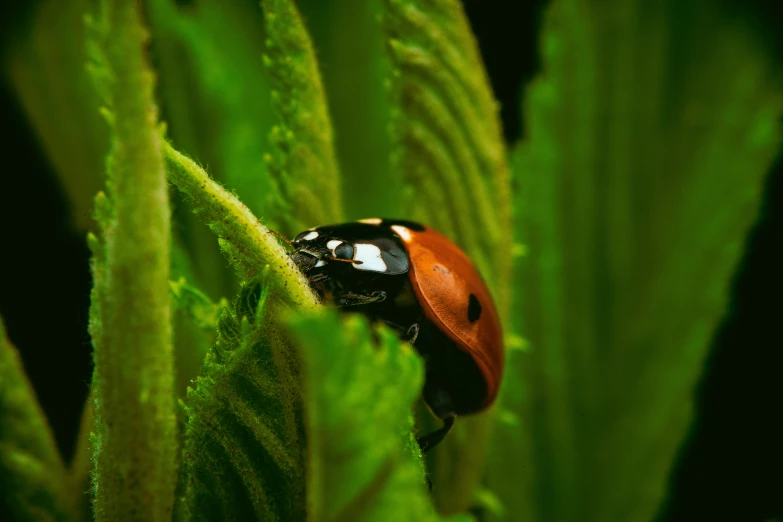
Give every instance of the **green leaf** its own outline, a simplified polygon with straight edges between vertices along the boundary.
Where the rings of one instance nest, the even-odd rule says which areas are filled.
[[[288,233],[293,234],[306,228],[323,224],[341,222],[343,213],[338,170],[327,103],[310,37],[292,0],[261,0],[267,33],[265,62],[272,84],[272,101],[279,115],[279,123],[272,130],[269,136],[276,152],[268,157],[269,167],[287,203]]]
[[[93,33],[88,41],[94,61],[90,66],[98,89],[108,106],[104,111],[112,132],[112,149],[107,162],[107,197],[98,195],[95,213],[101,229],[101,238],[88,238],[93,251],[93,285],[90,331],[94,348],[93,394],[95,417],[93,488],[96,520],[170,520],[174,499],[178,450],[173,383],[174,375],[169,287],[170,219],[161,137],[157,128],[157,111],[153,98],[153,77],[145,61],[146,30],[142,25],[138,4],[118,1],[102,1],[101,19],[89,22]]]
[[[763,178],[779,146],[783,89],[772,81],[772,62],[755,40],[754,28],[718,10],[712,2],[594,2],[555,0],[547,14],[542,44],[544,72],[529,89],[525,103],[526,137],[516,157],[518,237],[528,246],[519,266],[519,290],[513,313],[530,347],[509,362],[502,404],[521,418],[521,427],[499,424],[495,443],[505,451],[494,458],[489,481],[507,509],[509,520],[651,520],[665,497],[667,477],[691,421],[694,387],[702,371],[711,337],[725,310],[730,280],[739,258],[746,231],[756,217]]]
[[[7,337],[3,324],[0,319],[0,498],[18,521],[70,521],[76,519],[74,492],[70,490],[68,478],[49,425],[26,376],[18,353]]]
[[[94,196],[101,186],[105,158],[108,148],[108,134],[97,110],[99,106],[94,87],[84,66],[87,58],[84,42],[84,13],[90,0],[75,0],[64,2],[57,0],[48,0],[36,3],[35,17],[31,27],[12,45],[6,49],[4,64],[10,84],[28,116],[48,159],[53,166],[68,196],[75,226],[83,230],[93,228],[91,209]]]
[[[395,107],[393,118],[396,170],[412,190],[405,207],[409,214],[442,231],[467,252],[493,292],[501,319],[508,319],[511,266],[511,243],[508,239],[511,226],[510,190],[507,160],[498,117],[498,108],[492,94],[475,39],[471,32],[461,5],[457,0],[385,0],[384,22],[389,38],[388,45],[394,69],[392,85]],[[429,456],[434,482],[439,484],[434,496],[440,512],[447,513],[463,512],[469,505],[483,472],[483,461],[492,418],[490,414],[458,422],[452,435]]]
[[[428,499],[420,452],[412,432],[412,406],[422,388],[424,375],[422,361],[411,347],[400,342],[396,335],[386,329],[376,330],[377,346],[373,341],[367,321],[355,315],[341,321],[335,312],[294,316],[289,322],[289,327],[299,347],[305,385],[305,404],[308,457],[308,520],[315,522],[409,520],[438,520]]]
[[[298,270],[274,235],[256,219],[246,206],[212,179],[193,161],[177,151],[170,144],[165,144],[165,153],[169,168],[169,178],[184,193],[191,198],[200,217],[218,236],[221,246],[243,280],[252,280],[265,266],[269,266],[270,278],[275,295],[280,295],[285,302],[308,308],[316,306],[319,302],[302,273]]]
[[[270,310],[269,294],[271,270],[265,270],[261,275],[245,284],[230,310],[225,311],[220,321],[218,342],[208,354],[194,388],[188,390],[186,411],[188,419],[183,459],[186,489],[184,508],[189,520],[252,520],[275,521],[301,520],[305,519],[304,438],[302,431],[301,396],[298,380],[298,360],[283,336],[269,334],[281,329]]]

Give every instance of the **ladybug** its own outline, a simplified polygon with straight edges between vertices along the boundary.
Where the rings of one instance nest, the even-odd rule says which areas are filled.
[[[477,413],[489,407],[496,397],[503,369],[503,336],[497,312],[488,289],[468,256],[448,238],[433,229],[411,221],[374,218],[313,228],[300,233],[293,240],[292,259],[323,299],[345,309],[363,313],[373,321],[385,323],[397,331],[402,339],[414,345],[425,361],[426,375],[422,397],[434,415],[443,421],[443,427],[417,440],[423,452],[431,449],[443,439],[453,426],[456,416]]]

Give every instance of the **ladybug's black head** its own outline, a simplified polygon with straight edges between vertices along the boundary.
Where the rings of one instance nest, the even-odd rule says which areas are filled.
[[[360,260],[354,260],[355,248],[351,242],[342,240],[316,230],[308,230],[297,235],[293,242],[295,250],[291,255],[292,259],[302,272],[307,274],[316,269],[327,266],[331,262],[343,262],[361,264]]]
[[[336,266],[341,270],[351,265],[353,269],[363,272],[371,272],[390,275],[406,273],[408,269],[408,261],[406,252],[401,240],[391,229],[356,222],[320,227],[305,231],[297,235],[292,242],[295,250],[291,255],[292,259],[303,273],[310,276]]]

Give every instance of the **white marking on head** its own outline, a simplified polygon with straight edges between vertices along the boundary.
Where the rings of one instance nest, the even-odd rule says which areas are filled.
[[[337,240],[331,240],[326,244],[327,248],[331,250],[333,255],[336,248],[343,243],[343,241]]]
[[[361,264],[353,264],[354,269],[379,272],[387,272],[387,267],[381,256],[381,250],[376,246],[371,244],[361,243],[354,244],[355,251],[353,259],[357,261],[361,261]]]
[[[308,241],[313,240],[319,237],[319,233],[316,231],[311,231],[300,240],[303,240]]]
[[[357,222],[374,225],[379,225],[382,223],[382,219],[378,218],[365,218],[367,219],[362,219]]]
[[[394,225],[390,228],[401,237],[403,241],[407,242],[411,241],[412,236],[410,230],[404,226],[398,225]]]
[[[320,258],[314,266],[314,268],[316,268],[321,267],[326,265],[326,262],[323,260],[321,259]]]

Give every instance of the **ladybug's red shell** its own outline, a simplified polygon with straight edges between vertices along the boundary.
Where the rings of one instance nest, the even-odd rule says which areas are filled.
[[[427,317],[462,350],[470,355],[484,378],[487,387],[479,411],[489,406],[496,398],[504,362],[503,335],[498,315],[489,291],[473,264],[464,252],[445,236],[427,226],[420,231],[398,225],[391,228],[400,236],[408,251],[411,266],[409,277],[414,291]]]

